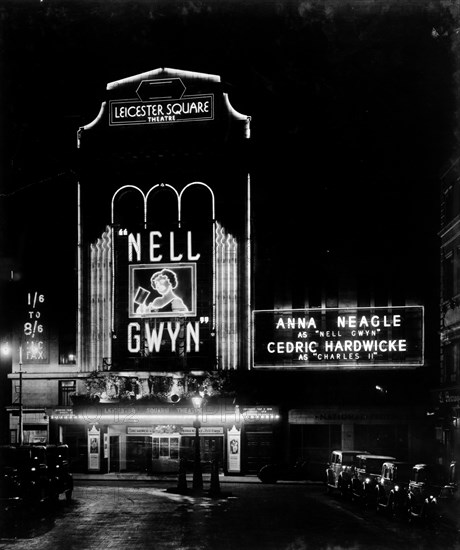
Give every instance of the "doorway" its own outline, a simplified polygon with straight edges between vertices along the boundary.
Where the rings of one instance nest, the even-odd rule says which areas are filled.
[[[118,473],[120,470],[120,453],[119,440],[119,436],[114,436],[110,435],[109,446],[110,451],[109,458],[109,472],[114,472]]]

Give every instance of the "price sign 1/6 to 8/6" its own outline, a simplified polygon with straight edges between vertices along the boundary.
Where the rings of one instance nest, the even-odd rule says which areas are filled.
[[[43,320],[43,309],[45,305],[45,295],[36,291],[27,293],[27,304],[26,319],[23,325],[23,333],[25,337],[25,353],[23,357],[24,362],[37,363],[48,363],[48,345],[45,326]]]

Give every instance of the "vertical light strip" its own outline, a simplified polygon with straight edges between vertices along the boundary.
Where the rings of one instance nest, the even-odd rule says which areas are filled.
[[[79,372],[82,372],[83,359],[82,332],[82,303],[83,299],[82,292],[82,245],[81,238],[82,240],[81,227],[81,194],[80,183],[77,181],[77,294],[78,292],[77,301],[77,351],[77,367]]]
[[[251,241],[252,237],[251,230],[251,186],[250,175],[248,172],[247,187],[247,209],[246,213],[247,221],[247,226],[246,230],[247,234],[246,253],[246,264],[245,268],[246,272],[246,317],[245,321],[247,329],[246,338],[246,354],[247,368],[251,370],[251,351],[253,343],[252,341],[251,320],[252,299],[251,286]]]
[[[93,358],[96,352],[95,348],[96,344],[95,332],[95,318],[96,314],[95,307],[95,281],[96,273],[95,264],[96,248],[94,244],[90,244],[90,317],[90,352],[88,364],[89,370],[93,370]]]
[[[221,248],[222,254],[221,271],[221,288],[222,310],[221,316],[222,338],[222,357],[224,365],[224,369],[228,367],[227,356],[227,345],[228,341],[227,337],[226,316],[226,311],[227,304],[225,298],[225,286],[226,274],[225,270],[226,264],[225,251],[225,235],[222,229],[222,243]]]
[[[101,338],[102,342],[101,351],[101,357],[106,356],[107,330],[107,324],[108,318],[106,314],[107,292],[106,263],[107,265],[107,231],[104,231],[102,238],[101,270]],[[101,365],[103,364],[101,361]]]
[[[231,263],[232,259],[231,248],[231,242],[232,238],[229,233],[226,240],[226,253],[227,259],[226,263],[227,267],[226,278],[227,293],[226,291],[227,298],[226,303],[227,309],[226,313],[227,329],[227,340],[228,344],[227,351],[227,360],[229,368],[233,367],[231,361],[232,345],[232,341],[231,334],[232,336],[231,315],[231,290],[232,292],[231,283]]]
[[[233,368],[236,369],[238,362],[238,346],[239,342],[238,333],[237,310],[237,291],[238,287],[237,278],[238,256],[238,244],[235,238],[234,240],[233,245],[233,259],[232,263],[233,273],[233,290],[232,301],[233,323],[232,321],[233,329],[233,339],[234,343],[233,348]]]
[[[108,302],[106,310],[109,318],[108,323],[109,332],[108,337],[108,342],[107,351],[109,359],[112,363],[112,345],[113,323],[113,290],[114,286],[113,281],[113,235],[113,227],[108,227],[109,244],[108,257],[107,275],[108,285],[107,298],[108,296]]]
[[[101,320],[102,316],[101,307],[101,271],[100,267],[101,263],[101,239],[99,238],[96,242],[96,261],[95,272],[96,276],[95,301],[96,299],[95,308],[96,314],[95,319],[96,323],[95,325],[96,347],[95,346],[96,351],[94,359],[94,369],[99,370],[99,359],[101,355]]]
[[[218,356],[217,351],[217,329],[216,310],[217,306],[216,297],[216,255],[217,223],[215,219],[213,219],[212,228],[212,289],[212,313],[211,330],[213,330],[215,335],[215,351],[216,357],[213,359],[217,359]],[[220,367],[219,366],[218,361],[216,366]]]
[[[221,228],[220,224],[216,223],[216,233],[215,237],[216,241],[216,312],[216,352],[218,359],[220,368],[224,368],[222,354],[222,341],[221,343],[222,336],[221,313],[221,286],[220,282],[221,268]]]

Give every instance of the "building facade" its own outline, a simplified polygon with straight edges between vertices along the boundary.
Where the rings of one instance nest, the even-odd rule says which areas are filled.
[[[10,409],[11,442],[62,441],[70,445],[75,469],[94,471],[177,471],[180,457],[191,457],[199,434],[203,461],[216,458],[226,471],[240,472],[245,464],[241,448],[242,437],[254,438],[254,424],[262,423],[261,437],[266,439],[267,427],[279,420],[275,406],[256,414],[225,397],[223,374],[250,367],[251,244],[250,223],[251,195],[247,157],[251,118],[234,110],[219,76],[172,69],[159,69],[110,83],[96,119],[78,129],[78,199],[76,348],[66,366],[61,363],[53,331],[45,324],[48,296],[38,291],[26,292],[24,322],[20,323],[12,376],[14,402]],[[191,396],[199,392],[204,399],[201,409],[192,406]],[[244,435],[245,417],[249,418],[249,436]]]
[[[440,312],[440,331],[441,353],[439,379],[433,394],[434,414],[436,426],[436,435],[438,443],[437,461],[447,464],[452,460],[460,458],[460,427],[459,423],[460,413],[460,290],[460,208],[459,159],[457,158],[443,173],[441,179],[441,204],[440,253],[441,275]]]
[[[287,235],[285,251],[296,250],[286,261],[254,254],[252,202],[255,191],[251,179],[250,118],[234,109],[219,76],[172,69],[158,69],[109,83],[96,118],[77,130],[77,200],[75,345],[62,346],[47,304],[66,301],[56,289],[24,288],[20,297],[23,310],[14,347],[9,441],[69,443],[75,470],[94,472],[178,472],[180,458],[192,458],[199,438],[202,461],[217,459],[224,472],[255,474],[266,462],[306,460],[320,480],[331,450],[358,448],[410,460],[425,460],[431,456],[432,430],[427,417],[427,369],[433,354],[427,354],[427,313],[417,290],[408,293],[399,272],[388,273],[359,255],[345,260],[312,248],[305,252],[294,235]],[[192,403],[197,393],[203,400],[200,409]],[[259,181],[258,195],[269,192]]]

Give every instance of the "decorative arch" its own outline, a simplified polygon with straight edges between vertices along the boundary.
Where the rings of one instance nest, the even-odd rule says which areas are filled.
[[[115,211],[117,196],[121,199],[121,195],[130,191],[127,190],[133,190],[141,195],[142,199],[142,207],[143,211],[142,216],[145,221],[145,197],[143,191],[139,187],[132,185],[126,185],[119,188],[114,194],[112,198],[111,205],[111,224],[113,225],[115,222]]]
[[[215,220],[215,197],[213,192],[211,188],[206,184],[202,182],[196,181],[188,184],[183,188],[179,196],[179,219],[181,223],[183,219],[183,209],[184,197],[186,196],[186,192],[191,190],[195,186],[199,186],[205,188],[209,192],[211,201],[211,221],[214,222]]]

